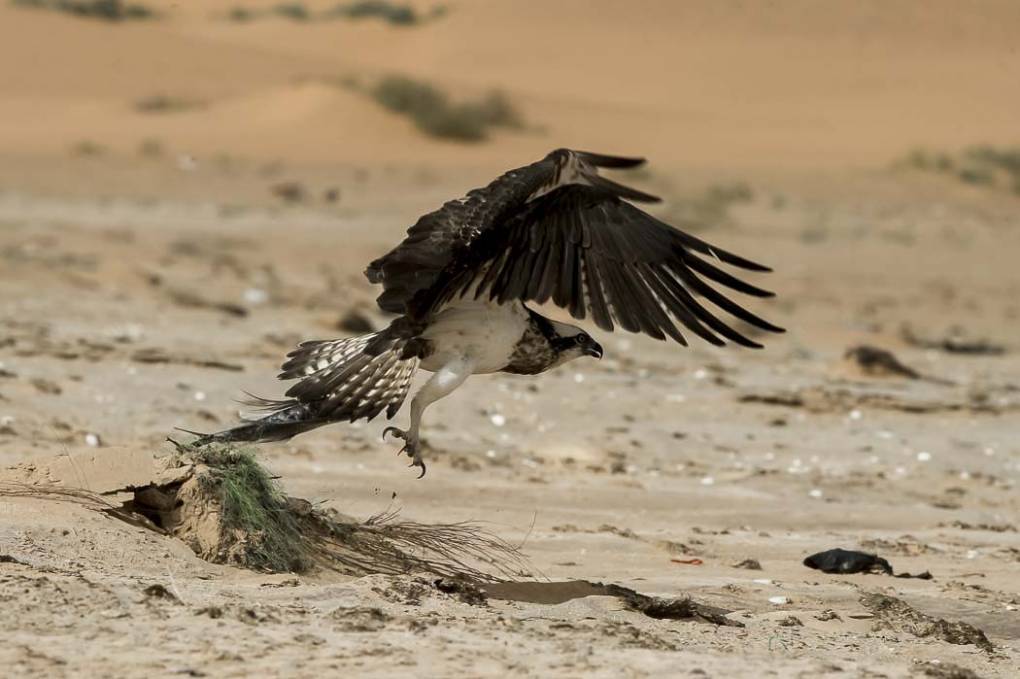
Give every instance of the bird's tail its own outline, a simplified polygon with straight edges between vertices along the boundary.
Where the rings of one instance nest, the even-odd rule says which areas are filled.
[[[272,411],[264,416],[249,420],[229,429],[214,433],[206,434],[185,429],[180,430],[199,437],[188,445],[200,447],[215,443],[285,441],[298,434],[318,427],[327,423],[314,415],[309,407],[294,400],[286,400],[274,401],[253,397],[244,404]]]
[[[288,355],[288,359],[281,367],[280,379],[301,379],[286,392],[287,399],[273,400],[254,397],[244,403],[267,413],[261,417],[217,433],[201,435],[192,445],[200,446],[217,442],[263,442],[287,440],[297,434],[334,422],[372,419],[385,410],[388,419],[395,415],[405,399],[419,360],[416,355],[409,355],[406,341],[384,331],[356,337],[334,340],[304,342]]]

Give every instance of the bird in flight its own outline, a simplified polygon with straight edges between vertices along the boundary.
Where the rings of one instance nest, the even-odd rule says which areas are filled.
[[[455,391],[471,375],[504,372],[534,376],[580,357],[602,358],[603,347],[581,328],[545,317],[526,305],[554,303],[576,319],[590,318],[601,330],[622,329],[688,345],[682,328],[716,346],[729,341],[745,347],[761,348],[705,307],[705,302],[756,328],[777,333],[784,330],[748,311],[709,285],[708,281],[749,296],[770,297],[772,293],[747,283],[716,266],[714,261],[751,271],[770,271],[767,267],[721,249],[670,226],[631,204],[660,199],[600,176],[598,168],[625,169],[641,166],[645,160],[558,149],[536,162],[514,170],[418,219],[398,246],[367,266],[367,280],[383,288],[376,302],[383,311],[398,315],[384,330],[356,337],[304,342],[289,354],[278,378],[297,381],[282,400],[254,399],[248,404],[263,409],[263,416],[222,432],[200,436],[195,443],[280,441],[329,423],[372,419],[383,412],[391,420],[405,400],[417,369],[433,373],[410,401],[410,426],[405,430],[390,426],[383,431],[404,441],[402,449],[425,476],[419,428],[427,406]]]

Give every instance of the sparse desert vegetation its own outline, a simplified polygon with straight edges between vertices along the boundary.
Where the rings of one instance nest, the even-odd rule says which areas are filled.
[[[479,99],[459,102],[452,101],[446,93],[430,83],[403,76],[393,76],[383,77],[371,90],[370,94],[379,103],[392,112],[407,116],[413,120],[418,129],[430,136],[445,139],[472,142],[484,140],[493,127],[518,128],[523,126],[522,116],[505,94],[494,90]]]
[[[163,156],[166,151],[162,142],[156,138],[149,137],[141,140],[138,145],[137,151],[139,156],[145,158],[158,158]]]
[[[135,20],[145,20],[157,18],[156,12],[147,6],[135,3],[126,3],[121,0],[11,0],[11,4],[18,7],[58,11],[81,17],[116,22]]]
[[[377,19],[394,26],[414,26],[446,16],[447,8],[443,5],[437,5],[427,12],[421,12],[409,4],[390,2],[386,0],[357,0],[347,3],[341,3],[321,11],[316,11],[299,2],[281,3],[265,9],[258,9],[241,6],[234,7],[227,13],[226,18],[235,22],[242,23],[264,18],[279,17],[299,22],[341,20]]]
[[[686,193],[669,190],[663,191],[669,196],[665,217],[666,221],[682,226],[686,229],[697,231],[724,226],[730,222],[730,210],[737,205],[749,203],[754,200],[754,192],[750,185],[742,181],[735,181],[710,185],[700,191]]]
[[[146,97],[135,102],[134,107],[137,111],[144,113],[169,113],[180,112],[203,108],[208,105],[205,101],[183,97],[174,96],[163,94],[158,94]]]
[[[100,143],[90,140],[82,140],[73,144],[70,149],[71,156],[81,157],[93,157],[105,155],[108,149]]]
[[[920,148],[912,151],[896,163],[897,166],[954,177],[964,183],[1009,191],[1020,196],[1020,147],[1007,147],[1001,148],[988,145],[972,146],[956,154],[943,151],[936,151]]]

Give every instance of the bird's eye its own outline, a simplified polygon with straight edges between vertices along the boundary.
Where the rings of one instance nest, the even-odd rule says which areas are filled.
[[[582,333],[575,336],[575,340],[577,344],[581,345],[586,344],[591,340],[586,334]]]

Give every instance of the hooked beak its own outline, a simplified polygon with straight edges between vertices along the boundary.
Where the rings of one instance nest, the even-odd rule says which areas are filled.
[[[586,354],[593,357],[600,360],[603,356],[603,348],[597,342],[593,342],[588,346],[586,348]]]

